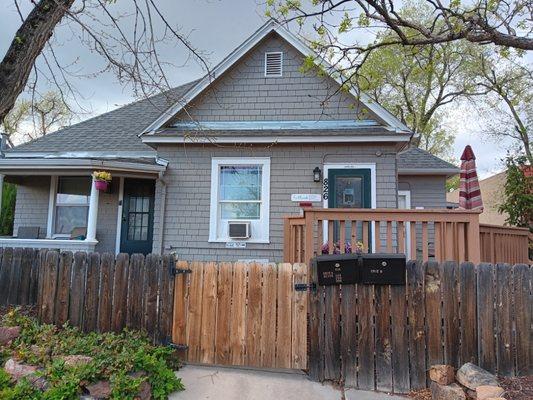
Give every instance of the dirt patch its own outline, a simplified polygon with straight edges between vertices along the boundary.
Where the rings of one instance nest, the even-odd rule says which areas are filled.
[[[431,400],[432,398],[430,389],[420,389],[422,390],[413,391],[409,393],[409,397],[413,398],[415,400]]]
[[[37,307],[36,305],[32,305],[16,306],[8,305],[10,306],[0,306],[0,319],[12,310],[17,309],[17,313],[20,315],[36,318],[37,316]]]
[[[524,376],[526,377],[508,378],[499,378],[500,386],[505,389],[504,397],[508,400],[528,400],[533,399],[533,376]]]

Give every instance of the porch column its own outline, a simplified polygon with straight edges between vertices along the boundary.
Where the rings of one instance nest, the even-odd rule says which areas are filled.
[[[86,239],[92,241],[96,240],[96,231],[98,208],[99,196],[99,192],[96,188],[95,181],[96,180],[92,179],[92,183],[90,197],[89,209],[88,213],[87,234]]]

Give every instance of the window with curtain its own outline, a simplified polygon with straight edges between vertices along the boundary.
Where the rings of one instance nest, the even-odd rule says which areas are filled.
[[[54,234],[66,235],[70,235],[73,229],[79,227],[87,227],[87,223],[89,206],[89,201],[91,186],[91,177],[59,177],[58,180],[56,197],[55,202],[55,207]]]

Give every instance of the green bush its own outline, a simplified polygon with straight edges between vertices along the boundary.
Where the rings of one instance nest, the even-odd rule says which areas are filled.
[[[0,236],[11,236],[13,233],[13,225],[15,208],[16,194],[16,185],[8,183],[4,183],[2,193],[2,200],[0,214]]]
[[[81,392],[82,384],[104,380],[111,382],[111,399],[133,399],[144,379],[150,383],[153,399],[166,399],[170,393],[184,388],[180,379],[175,376],[174,370],[179,367],[179,362],[172,348],[152,345],[143,333],[135,331],[124,331],[120,333],[83,333],[79,329],[68,326],[58,328],[51,325],[40,324],[31,318],[22,316],[15,312],[10,312],[3,317],[2,326],[21,326],[21,334],[7,350],[18,359],[29,364],[38,365],[43,368],[40,374],[45,378],[49,385],[46,391],[42,392],[33,389],[29,383],[23,380],[14,385],[5,374],[0,374],[0,398],[27,400],[77,399]],[[92,357],[92,362],[75,367],[68,366],[58,357],[66,355],[83,355]],[[139,376],[132,376],[133,372],[144,372]]]

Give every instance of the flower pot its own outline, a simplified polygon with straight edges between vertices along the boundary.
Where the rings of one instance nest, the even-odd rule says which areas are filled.
[[[97,190],[102,191],[107,191],[109,186],[109,182],[102,180],[96,180],[95,182],[95,186]]]

